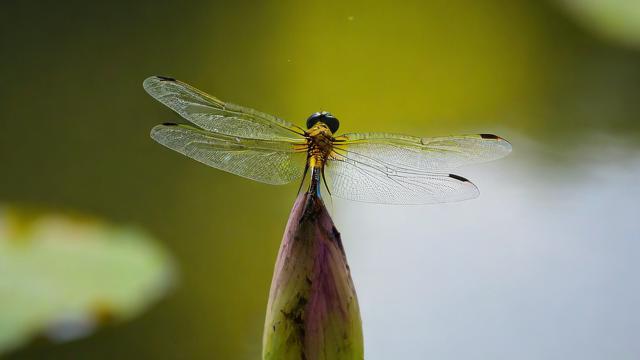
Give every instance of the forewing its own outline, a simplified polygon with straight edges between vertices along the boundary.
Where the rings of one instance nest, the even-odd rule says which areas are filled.
[[[382,163],[409,170],[442,171],[453,169],[465,165],[489,161],[504,157],[510,153],[512,148],[509,142],[495,135],[488,134],[422,138],[386,133],[352,133],[337,137],[336,146],[350,153]]]
[[[249,139],[208,132],[185,125],[168,124],[155,126],[151,132],[151,137],[156,141],[165,146],[212,167],[254,180],[275,185],[285,184],[301,177],[306,163],[306,151],[295,150],[304,147],[304,143],[276,140]]]
[[[154,76],[146,79],[143,84],[144,89],[153,97],[199,127],[208,131],[247,138],[270,139],[300,139],[303,130],[288,122],[274,116],[248,108],[224,102],[193,87],[172,78]]]
[[[353,154],[338,151],[327,162],[325,169],[329,189],[332,195],[351,200],[371,203],[390,204],[425,204],[459,201],[477,197],[479,193],[477,187],[467,179],[453,174],[433,173],[422,171],[403,169]]]

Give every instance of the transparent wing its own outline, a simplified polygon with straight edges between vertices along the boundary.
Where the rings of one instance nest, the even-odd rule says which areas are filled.
[[[453,169],[461,166],[494,160],[508,155],[512,148],[509,142],[495,135],[488,134],[422,138],[386,133],[351,133],[337,137],[335,146],[363,158],[369,158],[373,161],[409,170],[418,170],[441,171]]]
[[[467,179],[453,174],[437,173],[401,168],[352,153],[340,150],[336,150],[325,166],[326,179],[329,189],[333,195],[350,200],[373,203],[390,204],[424,204],[459,201],[477,197],[479,193],[477,187]]]
[[[304,130],[277,117],[244,107],[224,102],[193,87],[172,78],[154,76],[146,79],[143,83],[144,89],[153,97],[199,127],[208,131],[247,138],[270,139],[299,139]]]
[[[165,146],[212,167],[254,180],[275,185],[285,184],[301,177],[306,163],[306,152],[304,143],[271,140],[249,139],[208,132],[186,125],[166,124],[155,126],[151,132],[151,137],[156,141]]]

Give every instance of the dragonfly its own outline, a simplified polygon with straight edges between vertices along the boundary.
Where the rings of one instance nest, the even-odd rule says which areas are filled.
[[[143,81],[143,87],[151,96],[194,125],[166,123],[152,127],[151,136],[158,143],[212,167],[263,183],[281,185],[302,179],[300,185],[310,176],[308,192],[320,195],[323,181],[329,195],[355,201],[384,204],[425,204],[458,201],[475,198],[479,195],[478,188],[468,179],[451,172],[458,167],[502,158],[512,151],[511,143],[494,134],[485,134],[433,137],[418,137],[388,133],[349,133],[337,135],[339,120],[329,112],[315,112],[306,120],[306,129],[269,114],[223,101],[176,79],[162,76],[152,76]]]

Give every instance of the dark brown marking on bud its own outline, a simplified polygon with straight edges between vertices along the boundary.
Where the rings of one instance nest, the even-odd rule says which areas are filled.
[[[295,329],[298,336],[297,340],[304,344],[306,332],[305,327],[304,315],[306,310],[306,306],[308,302],[307,298],[299,293],[295,296],[297,297],[297,301],[289,311],[282,309],[281,312],[288,323],[289,324],[284,326],[290,326]],[[303,351],[301,355],[303,359],[307,357],[306,356]],[[275,325],[274,330],[275,332]]]
[[[480,134],[480,137],[483,139],[490,139],[497,140],[502,139],[498,136],[493,134]]]
[[[335,238],[340,238],[340,234],[335,226],[332,226],[332,230],[331,228],[332,233]]]
[[[179,124],[170,122],[166,122],[161,125],[168,126],[179,126],[177,125]]]
[[[318,198],[314,193],[308,193],[307,202],[304,209],[304,213],[302,215],[299,220],[299,224],[306,222],[314,222],[317,218],[320,213],[322,208],[320,204],[322,200]]]
[[[331,240],[338,245],[338,247],[344,256],[345,255],[345,251],[341,240],[341,236],[337,229],[334,225],[332,225],[331,232],[332,236]],[[348,269],[348,265],[346,265],[347,267]]]
[[[176,80],[176,79],[169,77],[161,76],[157,76],[155,77],[162,81],[166,81],[175,82]]]

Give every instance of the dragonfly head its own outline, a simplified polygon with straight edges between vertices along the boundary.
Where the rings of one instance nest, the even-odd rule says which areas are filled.
[[[337,131],[339,127],[339,120],[332,115],[331,113],[323,111],[324,112],[317,112],[311,115],[307,120],[307,128],[310,129],[317,123],[320,122],[324,123],[329,129],[333,134]]]

